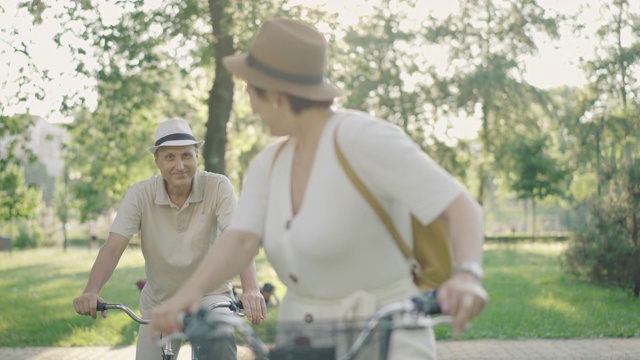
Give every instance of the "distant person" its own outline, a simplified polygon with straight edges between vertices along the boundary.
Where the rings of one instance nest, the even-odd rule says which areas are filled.
[[[399,128],[363,112],[331,109],[334,99],[342,93],[325,79],[327,42],[317,29],[301,21],[279,19],[264,22],[247,54],[224,57],[223,64],[228,70],[245,80],[252,111],[261,117],[273,135],[283,137],[257,155],[250,166],[233,219],[199,269],[182,287],[180,292],[152,311],[152,328],[168,333],[182,329],[176,315],[183,311],[196,311],[200,305],[200,296],[219,284],[250,262],[262,247],[287,291],[279,307],[279,322],[316,323],[326,320],[342,322],[368,318],[385,304],[410,298],[421,292],[413,281],[409,265],[387,229],[344,171],[336,154],[336,142],[350,164],[388,213],[393,214],[399,231],[407,238],[410,233],[410,212],[425,225],[440,217],[448,226],[455,250],[456,271],[438,290],[438,301],[444,312],[455,317],[454,336],[459,336],[467,322],[481,313],[489,298],[482,284],[483,210],[458,181],[430,158]],[[392,338],[390,359],[434,359],[436,350],[433,329],[396,329]]]
[[[104,300],[99,296],[100,291],[110,278],[131,238],[135,233],[140,233],[141,247],[145,260],[145,270],[147,281],[138,285],[142,287],[139,304],[142,317],[149,318],[151,309],[169,297],[180,294],[178,289],[203,261],[218,233],[228,226],[236,204],[236,198],[230,182],[224,175],[197,170],[198,150],[204,141],[197,141],[186,121],[181,119],[171,119],[161,123],[157,128],[155,144],[147,149],[154,155],[155,163],[161,174],[136,184],[131,187],[122,202],[104,245],[99,252],[82,295],[76,298],[73,303],[76,313],[96,318],[96,303]],[[229,279],[239,272],[243,288],[243,303],[247,317],[256,325],[266,316],[266,305],[258,287],[254,262],[250,259],[243,259],[243,266],[204,292],[199,297],[200,304],[206,306],[215,302],[234,300]],[[140,325],[136,350],[136,360],[155,360],[161,357],[161,348],[150,338],[148,325]],[[229,344],[220,352],[224,359],[235,359],[235,344]],[[173,347],[176,357],[180,347],[179,340]],[[217,309],[216,311],[229,313],[228,309]]]
[[[261,293],[263,296],[265,300],[267,307],[276,307],[279,305],[280,301],[276,294],[275,293],[275,286],[270,283],[265,283],[261,289]]]
[[[92,250],[96,250],[99,248],[98,235],[97,224],[95,220],[90,220],[89,223],[89,231],[90,235],[89,244],[89,249]]]

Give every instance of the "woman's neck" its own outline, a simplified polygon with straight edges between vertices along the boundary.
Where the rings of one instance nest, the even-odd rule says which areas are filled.
[[[315,148],[320,138],[324,128],[334,114],[333,110],[328,108],[326,109],[310,109],[306,110],[301,114],[295,118],[294,123],[295,125],[291,135],[296,139],[297,147],[302,150]]]

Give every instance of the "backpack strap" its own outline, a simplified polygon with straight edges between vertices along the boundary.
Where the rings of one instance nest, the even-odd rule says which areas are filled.
[[[392,220],[375,197],[358,176],[346,159],[338,144],[337,135],[337,126],[334,135],[334,148],[339,161],[343,169],[353,184],[367,201],[384,224],[400,249],[406,258],[414,260],[414,256],[412,251],[403,240],[396,228]]]

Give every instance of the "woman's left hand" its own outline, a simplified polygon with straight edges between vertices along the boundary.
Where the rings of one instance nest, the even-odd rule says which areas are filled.
[[[458,272],[440,286],[438,290],[438,301],[443,313],[454,317],[454,328],[453,335],[456,339],[461,335],[467,322],[479,315],[482,311],[488,302],[489,297],[480,280],[469,272]]]

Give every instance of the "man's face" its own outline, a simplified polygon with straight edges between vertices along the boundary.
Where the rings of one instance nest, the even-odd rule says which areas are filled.
[[[164,179],[170,187],[177,187],[190,186],[195,174],[197,167],[198,152],[194,145],[187,145],[185,146],[167,146],[158,148],[155,157],[155,163]]]

